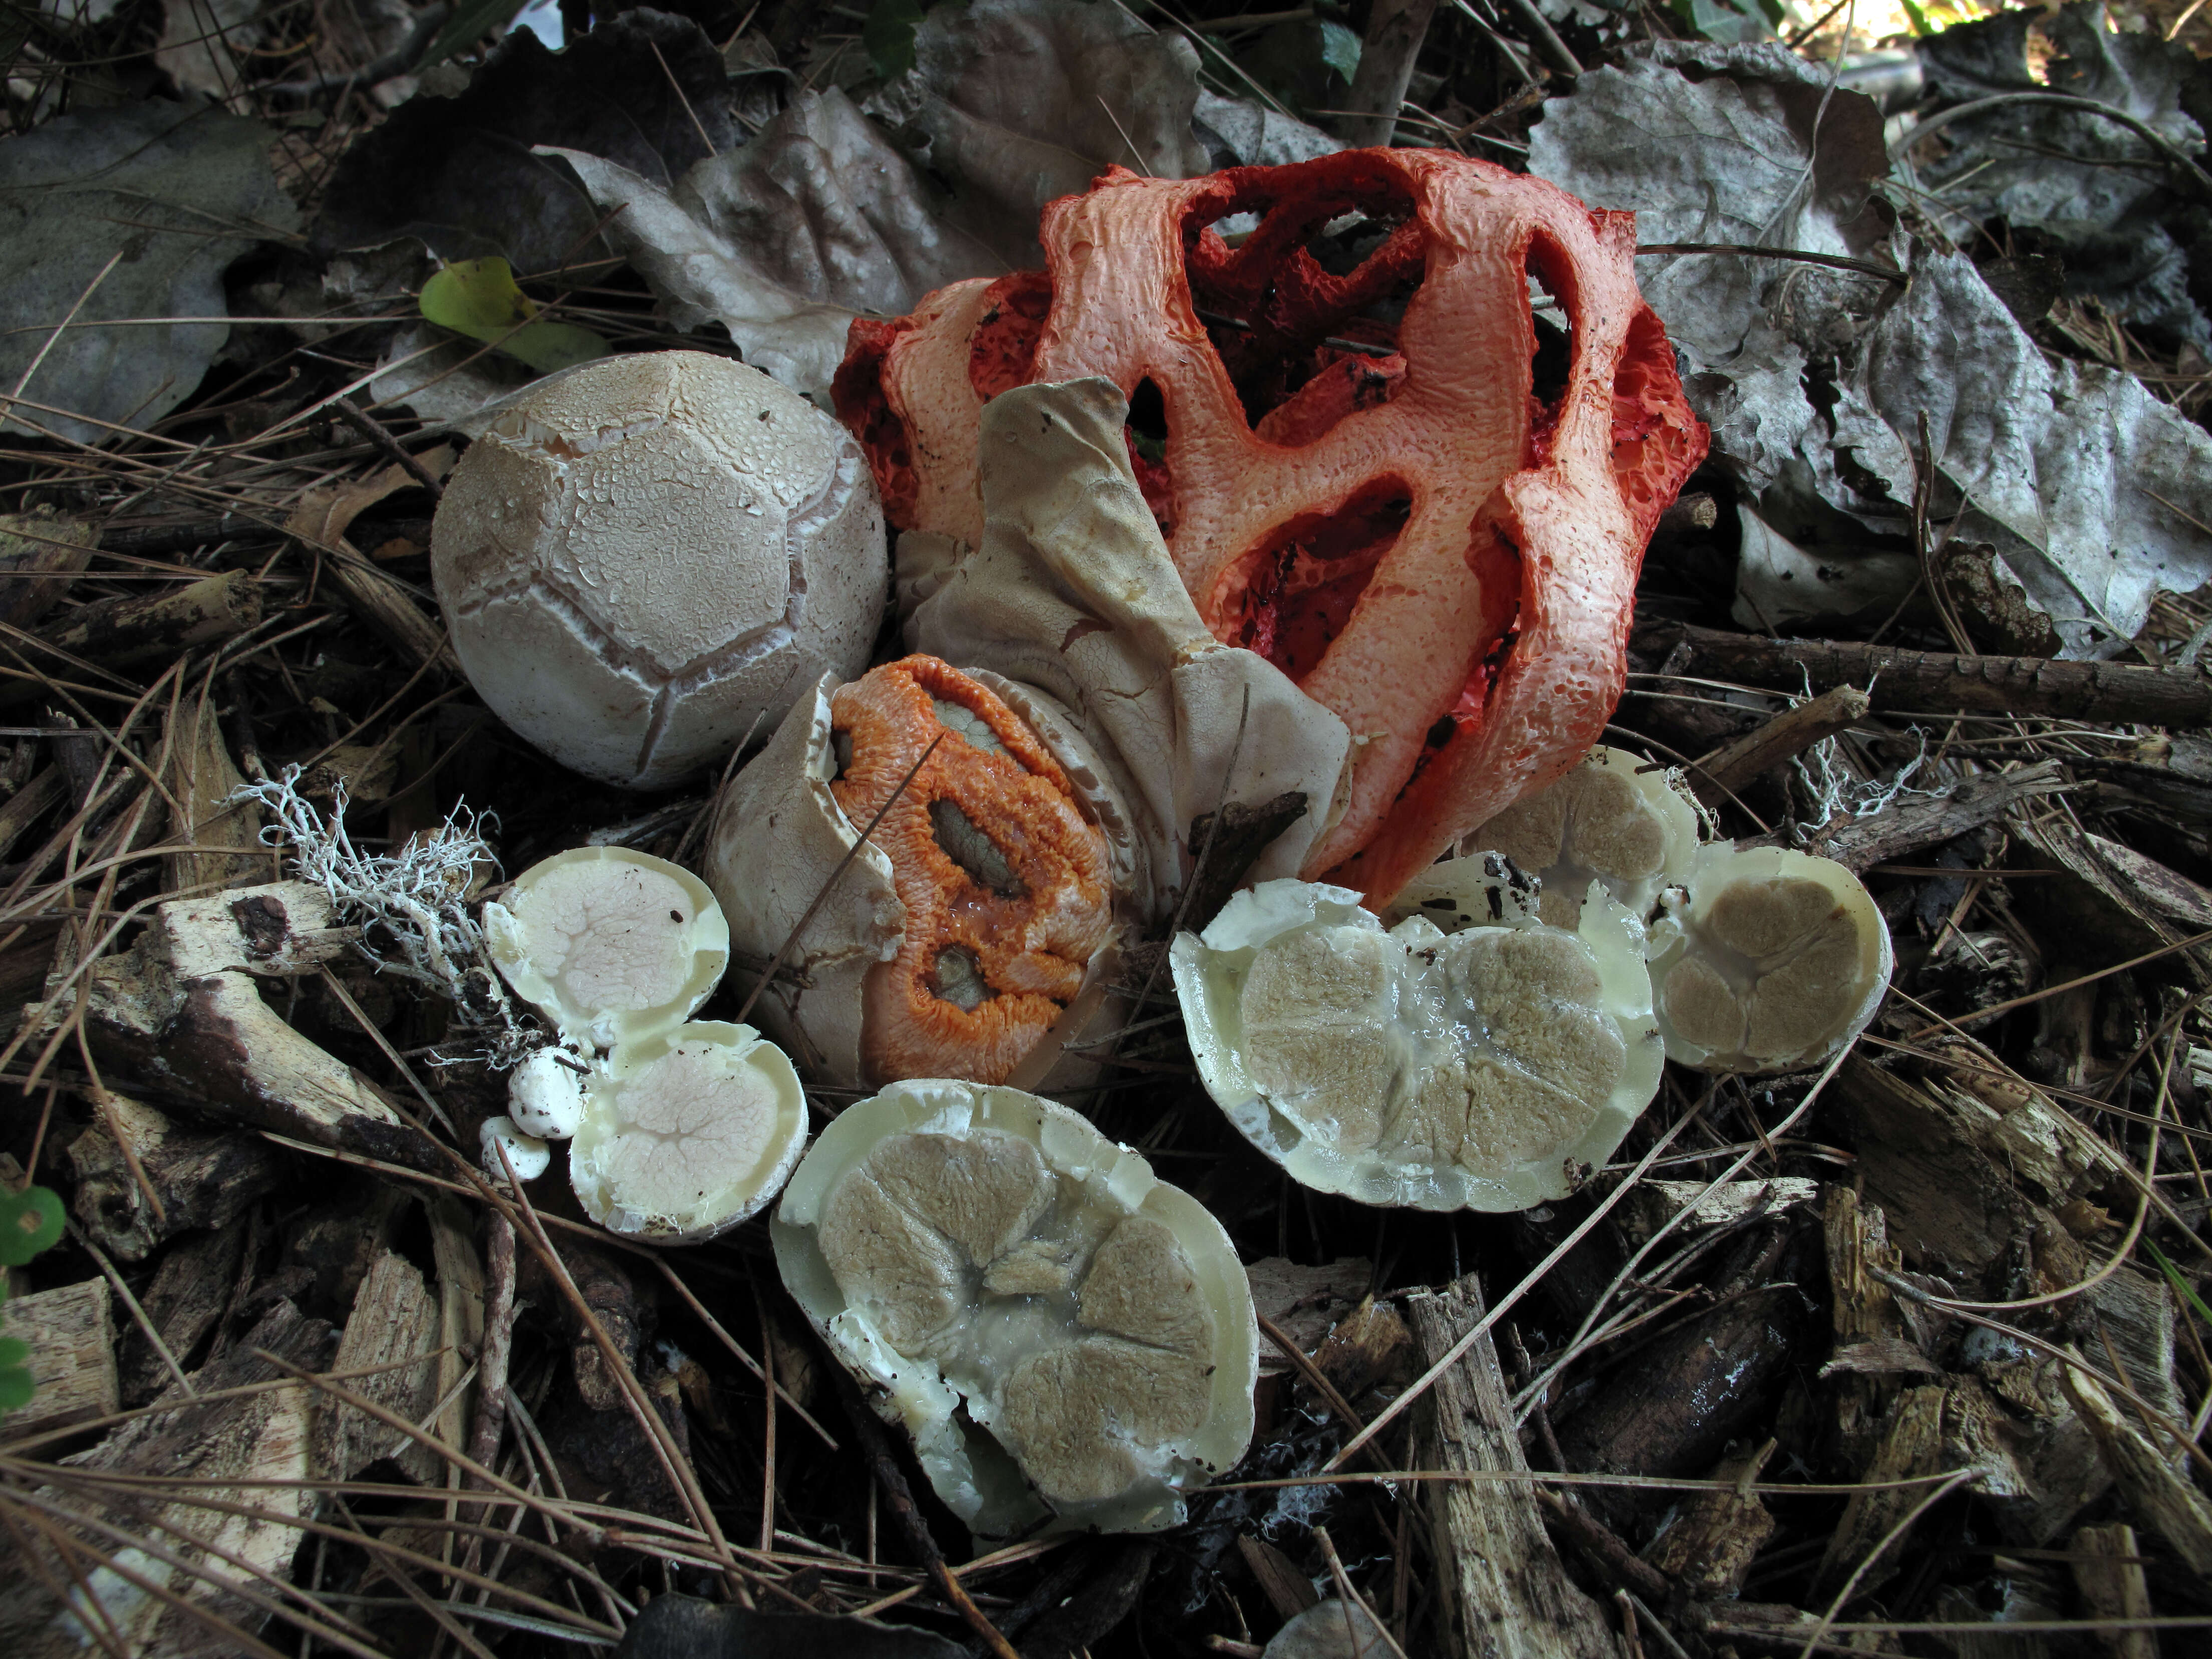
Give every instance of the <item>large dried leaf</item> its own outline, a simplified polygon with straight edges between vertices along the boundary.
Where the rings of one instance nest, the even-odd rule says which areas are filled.
[[[1111,164],[1157,177],[1185,178],[1210,170],[1208,155],[1192,131],[1199,61],[1195,49],[1181,34],[1156,34],[1121,6],[1065,0],[975,0],[969,6],[937,6],[915,29],[916,66],[870,100],[869,112],[922,137],[931,168],[953,180],[963,224],[988,240],[1010,264],[1031,264],[1036,215],[1053,198],[1082,191]]]
[[[601,213],[563,161],[538,147],[554,147],[606,158],[665,189],[702,157],[737,144],[723,61],[696,23],[649,10],[626,11],[556,54],[526,30],[509,33],[456,98],[415,97],[345,153],[327,190],[315,237],[326,248],[361,248],[414,235],[447,260],[501,255],[525,276],[594,258]]]
[[[1639,281],[1677,343],[1692,406],[1713,428],[1715,460],[1738,477],[1765,524],[1824,562],[1856,560],[1872,542],[1905,550],[1921,416],[1929,419],[1937,478],[1932,506],[1960,551],[1987,549],[1999,579],[2048,616],[2068,656],[2108,655],[2142,627],[2158,590],[2190,591],[2212,578],[2212,439],[2124,375],[2069,362],[2052,367],[1966,258],[1921,250],[1908,284],[1784,261],[1698,254],[1639,259]],[[1723,48],[1666,43],[1634,52],[1620,66],[1583,76],[1572,96],[1553,100],[1532,135],[1531,168],[1599,207],[1635,209],[1640,241],[1765,245],[1881,261],[1895,250],[1887,212],[1871,193],[1883,179],[1879,111],[1856,93],[1828,92],[1818,72],[1775,46]]]
[[[2063,254],[2069,292],[2098,297],[2130,322],[2156,327],[2212,350],[2212,329],[2189,295],[2187,258],[2154,212],[2166,191],[2167,163],[2141,135],[2105,116],[2016,99],[1948,123],[1918,160],[1920,185],[1975,222],[2039,234]],[[2004,95],[2055,92],[2089,99],[2134,116],[2186,151],[2201,151],[2203,131],[2182,106],[2197,63],[2191,52],[2150,31],[2130,33],[2108,28],[2100,0],[2084,0],[2052,15],[2014,9],[1930,37],[1920,47],[1926,79],[1939,108]],[[2037,75],[2030,62],[2031,37],[2039,31],[2056,50]]]
[[[844,353],[848,325],[860,312],[898,315],[944,283],[1005,270],[1004,262],[939,218],[939,204],[920,174],[838,90],[800,94],[744,149],[702,161],[668,188],[611,161],[568,150],[558,153],[583,180],[607,224],[607,236],[653,289],[681,329],[720,321],[750,362],[802,391],[824,390]]]
[[[223,270],[258,240],[293,230],[299,216],[276,183],[266,156],[272,136],[263,125],[209,108],[150,101],[66,115],[0,144],[0,398],[38,364],[21,394],[27,403],[70,411],[58,416],[18,405],[0,429],[51,432],[84,443],[102,443],[117,435],[101,422],[144,428],[189,397],[230,336],[224,320],[100,326],[119,319],[224,318]],[[76,306],[74,325],[56,333]]]

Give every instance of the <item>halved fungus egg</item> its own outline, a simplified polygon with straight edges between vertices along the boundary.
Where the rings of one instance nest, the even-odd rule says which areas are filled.
[[[1516,803],[1461,839],[1462,854],[1501,853],[1540,884],[1536,911],[1543,921],[1571,931],[1577,926],[1584,895],[1594,880],[1638,918],[1649,916],[1664,888],[1686,878],[1699,842],[1697,811],[1665,769],[1651,768],[1628,750],[1599,745],[1552,785]],[[1399,910],[1416,908],[1451,865],[1435,866],[1411,878],[1396,901]]]
[[[893,661],[842,687],[824,678],[726,791],[708,839],[708,876],[728,912],[737,948],[765,964],[817,902],[790,956],[790,975],[774,981],[758,1004],[764,1024],[831,1084],[877,1085],[919,1076],[1003,1082],[1076,997],[1095,958],[1134,905],[1139,857],[1127,812],[1096,757],[1052,699],[985,672],[964,673],[933,657]]]
[[[1175,979],[1201,1079],[1245,1138],[1304,1185],[1374,1204],[1509,1211],[1565,1196],[1612,1152],[1656,1090],[1662,1057],[1637,920],[1604,893],[1593,895],[1573,933],[1541,921],[1528,884],[1504,859],[1455,860],[1429,873],[1419,906],[1388,931],[1350,890],[1291,881],[1268,882],[1236,896],[1202,933],[1178,937],[1170,953]]]
[[[618,848],[585,848],[558,854],[524,872],[503,902],[485,905],[485,926],[495,962],[510,985],[550,1020],[567,1041],[525,1060],[510,1078],[510,1115],[486,1126],[486,1167],[498,1170],[492,1138],[507,1146],[520,1179],[544,1172],[546,1139],[571,1139],[569,1180],[587,1214],[610,1231],[667,1244],[714,1238],[764,1207],[797,1164],[808,1122],[803,1091],[788,1058],[748,1025],[687,1020],[718,983],[728,954],[728,932],[718,904],[698,878],[669,861]]]
[[[1182,1495],[1241,1458],[1253,1430],[1258,1338],[1248,1279],[1222,1225],[1191,1196],[1155,1178],[1146,1161],[1066,1109],[1014,1089],[928,1079],[898,1084],[842,1113],[799,1164],[770,1227],[782,1279],[842,1363],[878,1395],[878,1410],[907,1428],[937,1494],[977,1533],[992,1538],[1043,1529],[1158,1530],[1183,1519]]]
[[[1686,885],[1668,893],[1650,943],[1655,1007],[1669,1058],[1700,1070],[1718,1073],[1779,1073],[1820,1066],[1870,1021],[1887,987],[1893,963],[1893,945],[1881,913],[1856,875],[1832,860],[1782,848],[1744,848],[1718,842],[1698,850]]]

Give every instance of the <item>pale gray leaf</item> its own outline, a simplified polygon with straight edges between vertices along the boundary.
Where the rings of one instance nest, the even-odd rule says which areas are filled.
[[[0,144],[0,400],[37,364],[6,424],[13,431],[47,431],[85,443],[103,443],[117,434],[100,422],[146,428],[190,396],[230,335],[227,320],[118,323],[118,319],[223,319],[228,312],[222,274],[231,261],[259,240],[295,230],[300,215],[276,185],[267,158],[272,134],[263,125],[212,108],[149,101],[66,115]],[[82,298],[72,327],[55,332]],[[69,411],[52,416],[28,404]]]

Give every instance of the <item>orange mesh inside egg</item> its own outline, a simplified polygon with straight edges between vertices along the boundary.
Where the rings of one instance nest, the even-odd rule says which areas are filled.
[[[915,655],[876,669],[832,695],[832,728],[842,764],[831,790],[854,825],[866,825],[926,752],[919,771],[888,809],[871,839],[889,855],[907,927],[898,956],[869,973],[861,1056],[872,1083],[933,1076],[992,1084],[1003,1082],[1078,992],[1088,962],[1112,933],[1112,895],[1105,836],[1085,817],[1066,775],[1026,725],[993,692],[938,659]]]
[[[1202,620],[1218,639],[1264,654],[1355,732],[1347,805],[1302,873],[1354,886],[1378,907],[1458,836],[1559,775],[1596,741],[1621,692],[1637,569],[1656,518],[1705,453],[1707,434],[1687,409],[1663,330],[1635,289],[1632,216],[1593,211],[1545,182],[1442,151],[1370,150],[1186,180],[1147,180],[1118,169],[1044,211],[1047,271],[945,289],[899,324],[855,324],[837,406],[871,455],[894,524],[976,542],[981,532],[975,459],[981,403],[1011,383],[1104,375],[1131,398],[1131,463]],[[1239,213],[1258,221],[1234,246],[1213,228]],[[1565,327],[1538,336],[1532,285]]]

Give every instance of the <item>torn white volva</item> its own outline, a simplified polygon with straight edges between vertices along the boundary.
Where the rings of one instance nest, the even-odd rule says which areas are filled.
[[[1637,920],[1604,893],[1594,893],[1574,933],[1546,925],[1532,913],[1530,885],[1501,858],[1452,860],[1431,872],[1427,902],[1388,933],[1351,890],[1292,881],[1269,882],[1236,896],[1203,933],[1179,936],[1170,957],[1193,1050],[1205,1085],[1247,1139],[1303,1183],[1370,1204],[1511,1211],[1566,1195],[1613,1152],[1656,1090],[1662,1060]]]
[[[617,847],[585,847],[558,854],[531,867],[513,883],[501,901],[483,906],[483,925],[494,960],[512,988],[551,1019],[562,1034],[582,1047],[605,1049],[627,1036],[656,1031],[688,1017],[714,988],[728,960],[729,931],[713,895],[698,878],[670,861]]]
[[[908,1429],[937,1494],[983,1536],[1078,1529],[1156,1531],[1183,1519],[1182,1492],[1216,1476],[1243,1455],[1252,1430],[1258,1341],[1249,1285],[1226,1233],[1203,1207],[1067,1109],[1011,1088],[929,1080],[896,1085],[845,1111],[823,1134],[794,1175],[771,1229],[781,1276],[841,1360],[880,1394],[878,1409]]]
[[[1601,745],[1550,787],[1518,802],[1461,839],[1457,848],[1463,856],[1499,852],[1541,884],[1537,915],[1552,926],[1573,930],[1578,922],[1583,896],[1594,879],[1638,918],[1649,917],[1664,888],[1686,879],[1698,842],[1698,814],[1669,769],[1655,768],[1627,750]],[[1393,915],[1408,914],[1440,892],[1438,867],[1411,878],[1395,902]]]
[[[1887,990],[1894,957],[1884,917],[1857,877],[1836,861],[1783,848],[1739,849],[1723,842],[1700,849],[1686,886],[1668,891],[1649,945],[1655,1007],[1669,1059],[1714,1073],[1775,1073],[1808,1068],[1827,1061],[1870,1021]]]

